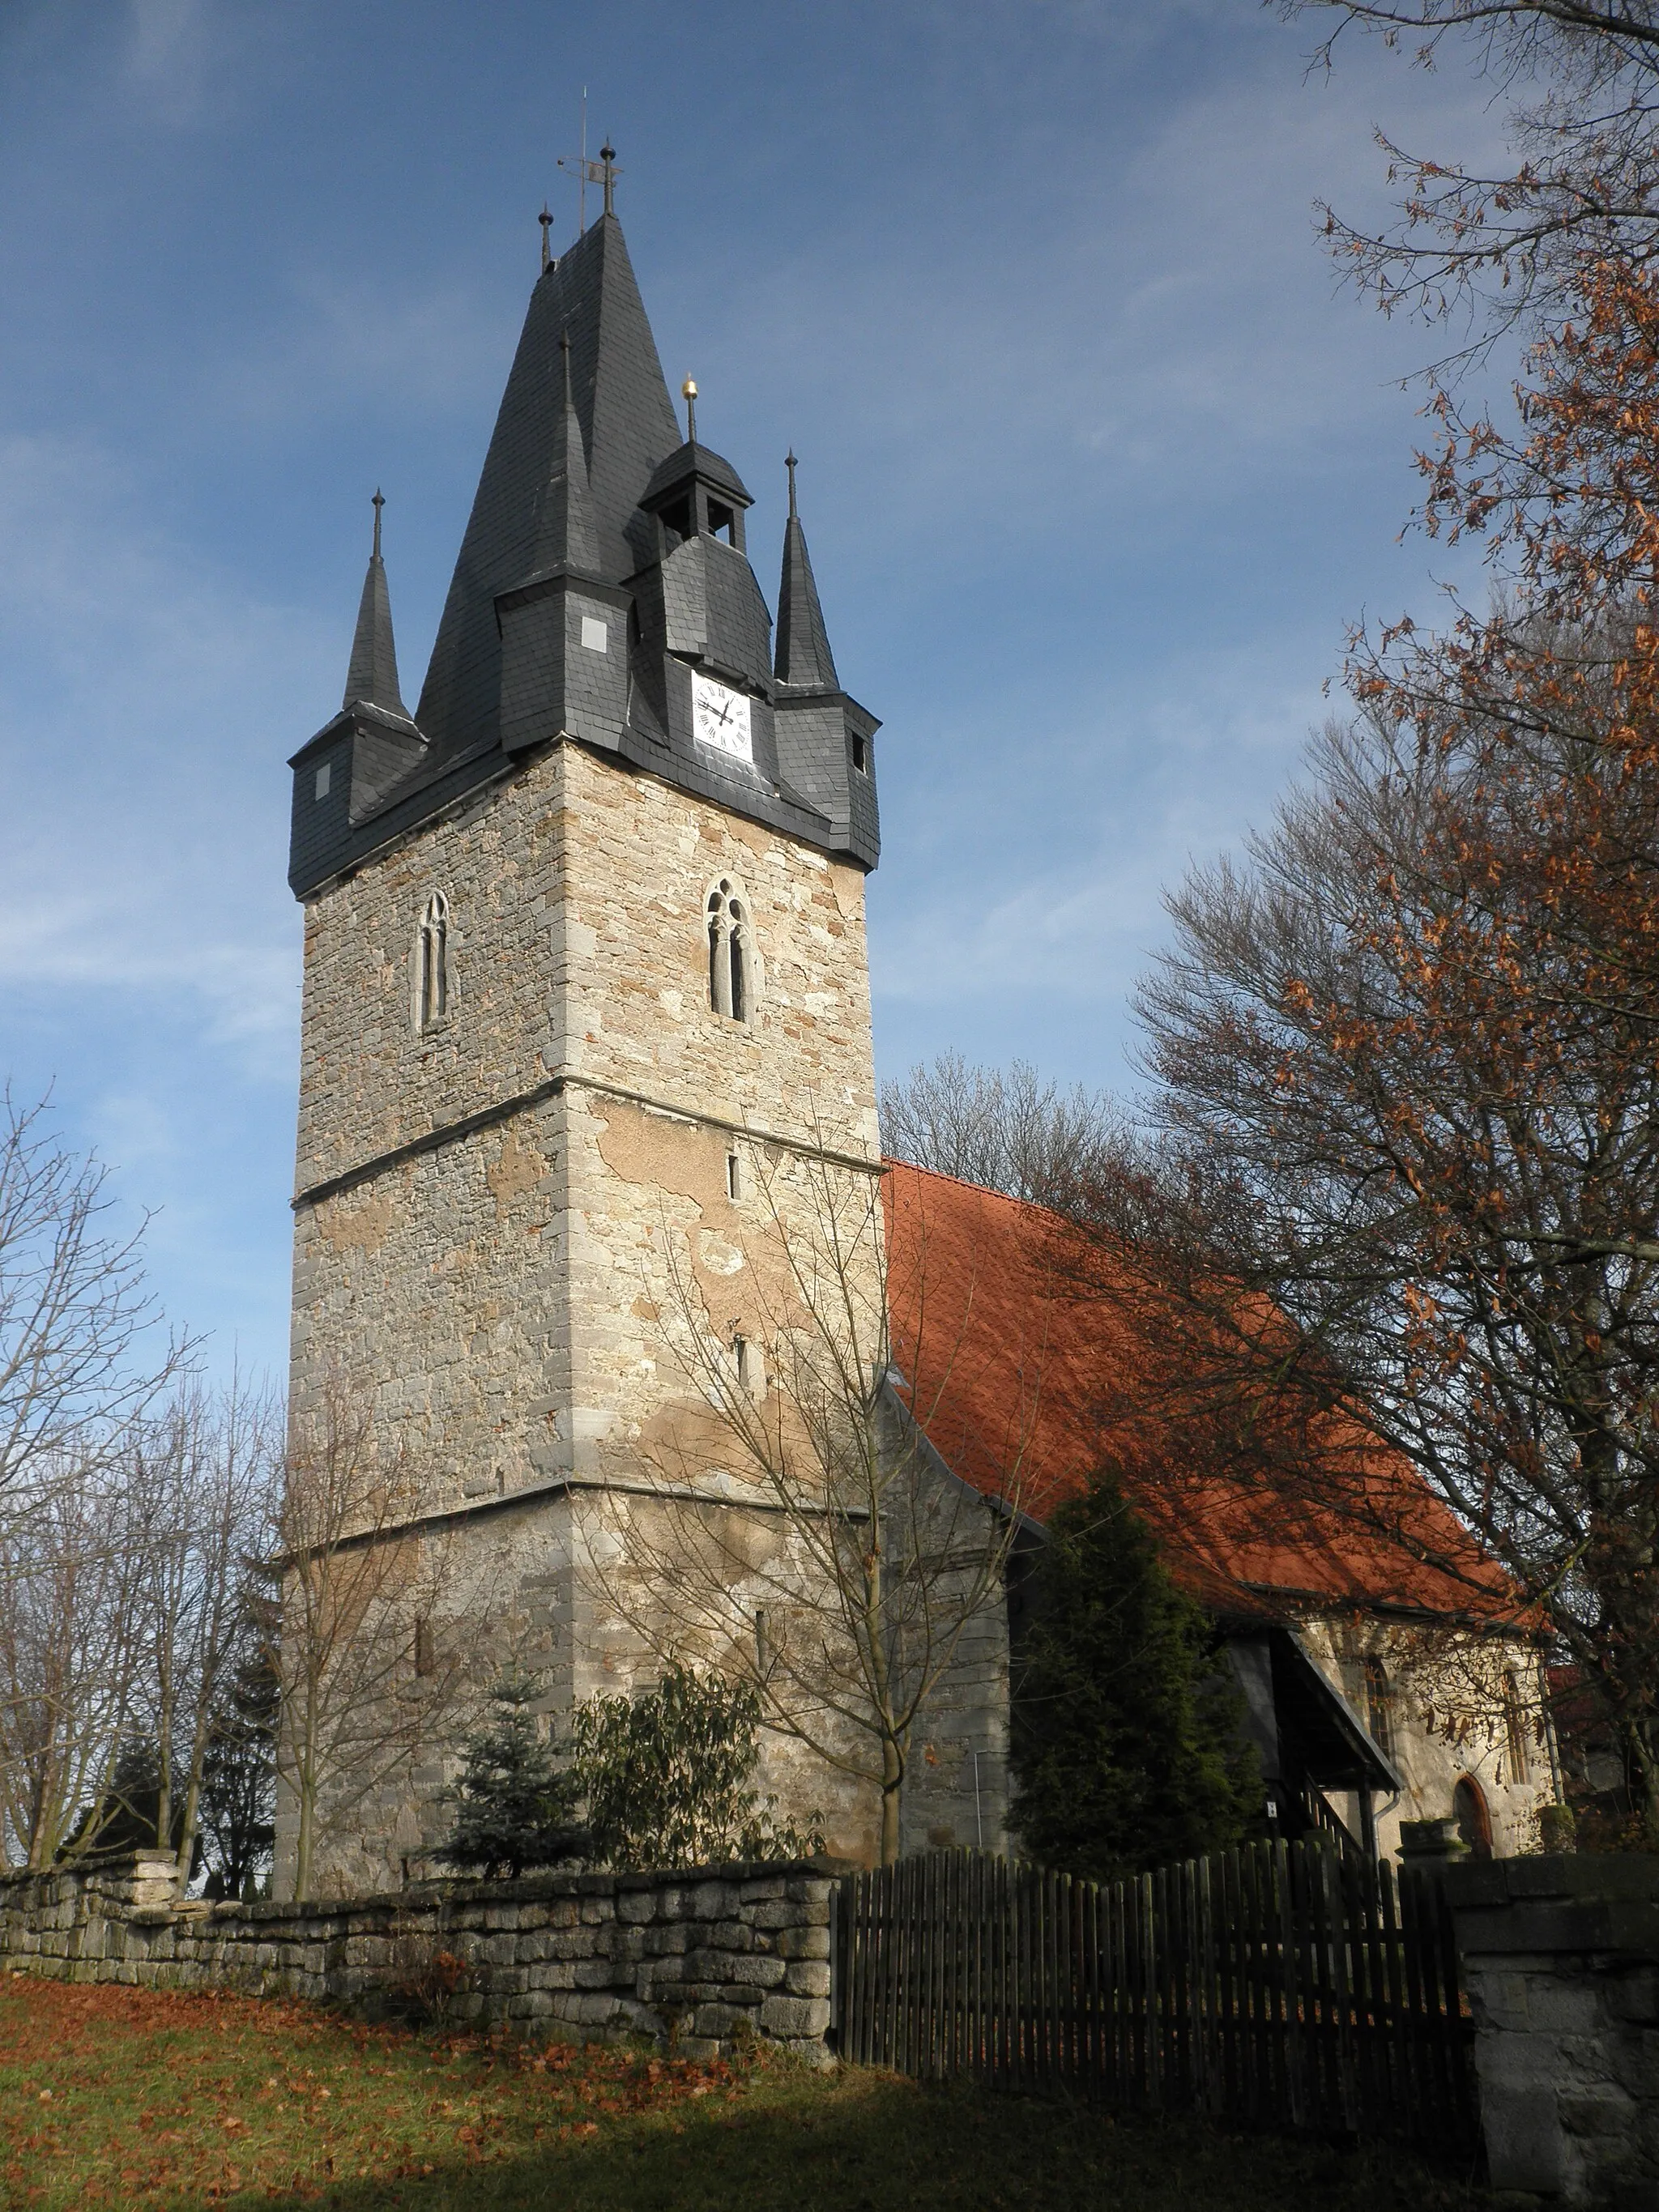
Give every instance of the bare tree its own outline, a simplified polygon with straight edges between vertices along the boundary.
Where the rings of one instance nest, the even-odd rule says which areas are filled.
[[[932,1451],[924,1432],[932,1406],[950,1387],[950,1347],[929,1360],[931,1404],[906,1404],[908,1384],[896,1367],[880,1182],[819,1156],[768,1155],[753,1146],[759,1227],[744,1246],[743,1274],[709,1280],[665,1219],[666,1341],[690,1401],[678,1425],[614,1468],[604,1501],[607,1527],[589,1531],[589,1571],[602,1595],[659,1660],[709,1663],[759,1692],[766,1727],[805,1747],[830,1768],[879,1791],[882,1859],[898,1855],[901,1798],[919,1719],[1001,1603],[1005,1570],[1019,1519],[1023,1443],[1032,1406],[1012,1409],[1000,1494],[988,1497],[955,1479]],[[921,1312],[921,1285],[910,1284],[907,1310]]]
[[[1112,1164],[1134,1150],[1135,1141],[1126,1115],[1109,1096],[1077,1085],[1066,1092],[1026,1062],[1015,1060],[1006,1071],[972,1065],[951,1050],[928,1065],[914,1066],[903,1081],[883,1086],[880,1110],[884,1146],[893,1157],[1011,1196],[1063,1211],[1073,1205],[1080,1191],[1099,1188]]]
[[[271,1523],[270,1571],[277,1593],[269,1603],[269,1652],[282,1684],[276,1771],[297,1813],[291,1893],[301,1900],[313,1893],[319,1847],[436,1737],[470,1682],[467,1656],[488,1627],[480,1590],[470,1590],[465,1640],[453,1631],[453,1559],[447,1535],[420,1526],[421,1486],[406,1459],[380,1453],[367,1407],[336,1377],[324,1386],[314,1408],[292,1427],[287,1462]]]
[[[48,1866],[74,1835],[84,1847],[95,1844],[122,1747],[134,1722],[140,1680],[140,1640],[135,1631],[140,1550],[131,1540],[124,1492],[106,1468],[64,1468],[48,1462],[36,1473],[49,1477],[28,1513],[14,1514],[0,1529],[0,1838],[6,1850],[32,1869]]]
[[[125,1237],[104,1227],[111,1202],[101,1167],[58,1144],[48,1130],[46,1103],[21,1108],[7,1091],[0,1099],[0,1492],[16,1499],[65,1468],[80,1471],[163,1390],[190,1349],[179,1340],[148,1346],[158,1314],[143,1285],[137,1231]]]
[[[135,1626],[140,1649],[139,1698],[156,1765],[155,1845],[178,1850],[181,1876],[187,1877],[194,1860],[204,1763],[215,1719],[238,1657],[248,1601],[250,1565],[269,1523],[278,1459],[279,1410],[234,1376],[222,1393],[211,1394],[195,1377],[178,1390],[161,1414],[136,1425],[118,1465],[133,1551]]]
[[[1490,174],[1443,155],[1412,154],[1379,136],[1392,179],[1404,185],[1397,224],[1382,234],[1352,228],[1335,210],[1323,210],[1334,253],[1389,312],[1402,307],[1436,324],[1456,316],[1466,335],[1431,376],[1486,353],[1494,341],[1517,331],[1556,325],[1576,311],[1577,289],[1584,264],[1611,258],[1638,276],[1652,264],[1659,245],[1659,11],[1650,0],[1282,0],[1285,16],[1336,19],[1317,47],[1316,63],[1329,67],[1345,31],[1374,32],[1429,67],[1456,40],[1506,100],[1513,164]]]

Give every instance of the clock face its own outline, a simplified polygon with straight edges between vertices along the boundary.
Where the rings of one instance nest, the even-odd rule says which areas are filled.
[[[697,742],[752,764],[750,702],[748,696],[695,671],[692,674],[693,730]]]

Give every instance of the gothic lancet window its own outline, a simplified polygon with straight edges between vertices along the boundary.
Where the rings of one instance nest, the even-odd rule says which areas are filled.
[[[718,1013],[744,1023],[751,1020],[754,1000],[754,969],[753,946],[745,898],[730,879],[722,879],[708,895],[706,908],[711,1006]]]
[[[1508,1780],[1524,1783],[1528,1778],[1528,1763],[1526,1738],[1525,1714],[1519,1685],[1513,1671],[1506,1671],[1504,1677],[1503,1696],[1508,1759]]]
[[[1394,1735],[1391,1687],[1382,1660],[1375,1656],[1366,1656],[1363,1668],[1366,1702],[1367,1725],[1373,1741],[1385,1754],[1393,1755]]]
[[[446,1015],[450,991],[448,954],[448,906],[442,891],[433,892],[422,912],[416,948],[415,1013],[416,1028],[422,1033],[435,1026]]]

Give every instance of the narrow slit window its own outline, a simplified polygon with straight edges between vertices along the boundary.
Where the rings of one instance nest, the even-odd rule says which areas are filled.
[[[737,1201],[742,1195],[742,1182],[740,1160],[738,1153],[732,1152],[726,1156],[726,1194],[729,1200]]]
[[[422,1032],[434,1026],[446,1015],[450,988],[448,967],[448,908],[444,893],[434,891],[422,911],[417,938],[416,1026]]]
[[[417,1677],[430,1677],[435,1671],[435,1653],[431,1623],[426,1618],[419,1618],[415,1624],[414,1647],[414,1670]]]
[[[854,770],[860,774],[867,774],[867,742],[864,736],[855,733],[852,738],[852,761]]]

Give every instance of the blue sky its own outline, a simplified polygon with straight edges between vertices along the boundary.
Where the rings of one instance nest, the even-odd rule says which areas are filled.
[[[414,697],[535,268],[544,195],[569,237],[576,204],[555,158],[574,149],[580,91],[621,151],[618,204],[671,382],[697,376],[700,429],[757,493],[749,541],[764,585],[775,586],[786,446],[801,454],[800,496],[842,680],[881,718],[884,857],[870,899],[878,1066],[888,1076],[946,1047],[1120,1090],[1132,1085],[1127,991],[1164,932],[1161,888],[1266,818],[1290,777],[1354,617],[1433,609],[1433,549],[1407,536],[1416,398],[1397,385],[1431,343],[1338,289],[1315,232],[1317,195],[1363,218],[1384,204],[1372,125],[1433,151],[1490,151],[1501,122],[1473,77],[1354,44],[1332,78],[1304,75],[1313,33],[1246,0],[822,0],[584,8],[541,0],[5,0],[0,27],[0,1068],[25,1097],[52,1085],[64,1134],[104,1157],[126,1211],[149,1210],[151,1276],[174,1317],[212,1334],[211,1358],[281,1370],[285,1355],[300,918],[284,884],[289,756],[337,705],[378,481],[405,692]]]

